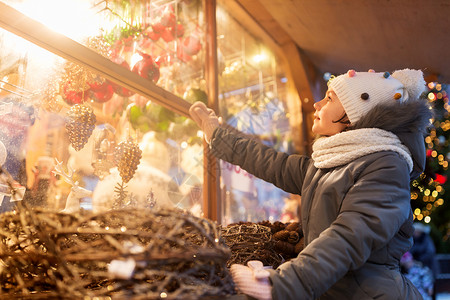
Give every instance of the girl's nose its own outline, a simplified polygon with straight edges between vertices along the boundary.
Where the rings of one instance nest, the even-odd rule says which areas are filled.
[[[317,110],[320,110],[322,106],[323,99],[319,101],[314,103],[313,107]]]

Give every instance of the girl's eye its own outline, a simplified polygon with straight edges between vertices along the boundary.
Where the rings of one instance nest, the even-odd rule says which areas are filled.
[[[332,101],[331,97],[328,97],[327,100],[327,102],[331,102]]]

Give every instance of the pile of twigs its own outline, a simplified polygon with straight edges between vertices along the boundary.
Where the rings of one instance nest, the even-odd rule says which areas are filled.
[[[231,257],[227,263],[228,268],[233,264],[245,264],[251,260],[261,260],[265,266],[270,266],[275,269],[282,263],[296,257],[303,249],[303,235],[301,226],[298,222],[284,223],[277,221],[273,223],[266,221],[256,223],[242,222],[231,224],[222,228],[222,236],[226,244],[231,248]]]
[[[245,264],[251,260],[261,260],[265,266],[273,266],[275,269],[282,261],[282,257],[273,249],[274,243],[272,236],[271,229],[268,227],[253,223],[241,223],[237,224],[231,224],[222,228],[222,236],[228,246],[231,250],[231,257],[227,263],[228,268],[233,264]]]
[[[67,214],[36,209],[31,210],[21,207],[17,211],[0,214],[0,298],[43,299],[198,299],[208,296],[223,296],[235,293],[233,283],[225,264],[230,256],[230,251],[220,238],[220,231],[216,224],[177,209],[127,209],[113,210],[97,214],[86,212]]]

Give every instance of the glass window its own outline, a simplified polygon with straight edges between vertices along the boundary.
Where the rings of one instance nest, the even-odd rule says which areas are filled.
[[[161,105],[156,101],[133,91],[99,75],[90,68],[62,58],[27,41],[5,30],[0,28],[0,140],[0,154],[4,152],[5,161],[2,166],[25,191],[22,197],[30,206],[72,210],[82,208],[96,211],[129,205],[144,206],[176,206],[193,211],[197,215],[202,215],[203,155],[202,142],[197,125],[187,118]],[[203,61],[204,22],[202,1],[11,1],[2,2],[74,40],[104,57],[153,82],[159,87],[189,102],[206,101]],[[8,186],[8,179],[4,177],[0,187],[5,186],[1,211],[11,211],[15,203]]]
[[[292,152],[291,132],[287,102],[287,93],[286,76],[280,65],[279,59],[272,50],[267,47],[263,41],[243,27],[237,19],[227,11],[225,3],[221,3],[217,9],[217,29],[218,51],[219,81],[219,106],[220,112],[227,124],[255,139],[280,151],[287,152]],[[296,216],[296,205],[289,205],[297,202],[292,196],[270,184],[257,178],[238,167],[221,160],[221,185],[223,189],[222,219],[225,224],[241,221],[283,220],[289,221]]]

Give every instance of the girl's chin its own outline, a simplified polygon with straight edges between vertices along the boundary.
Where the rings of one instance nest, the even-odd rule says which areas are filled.
[[[311,131],[315,134],[320,134],[320,129],[315,126],[315,123],[312,127]]]

